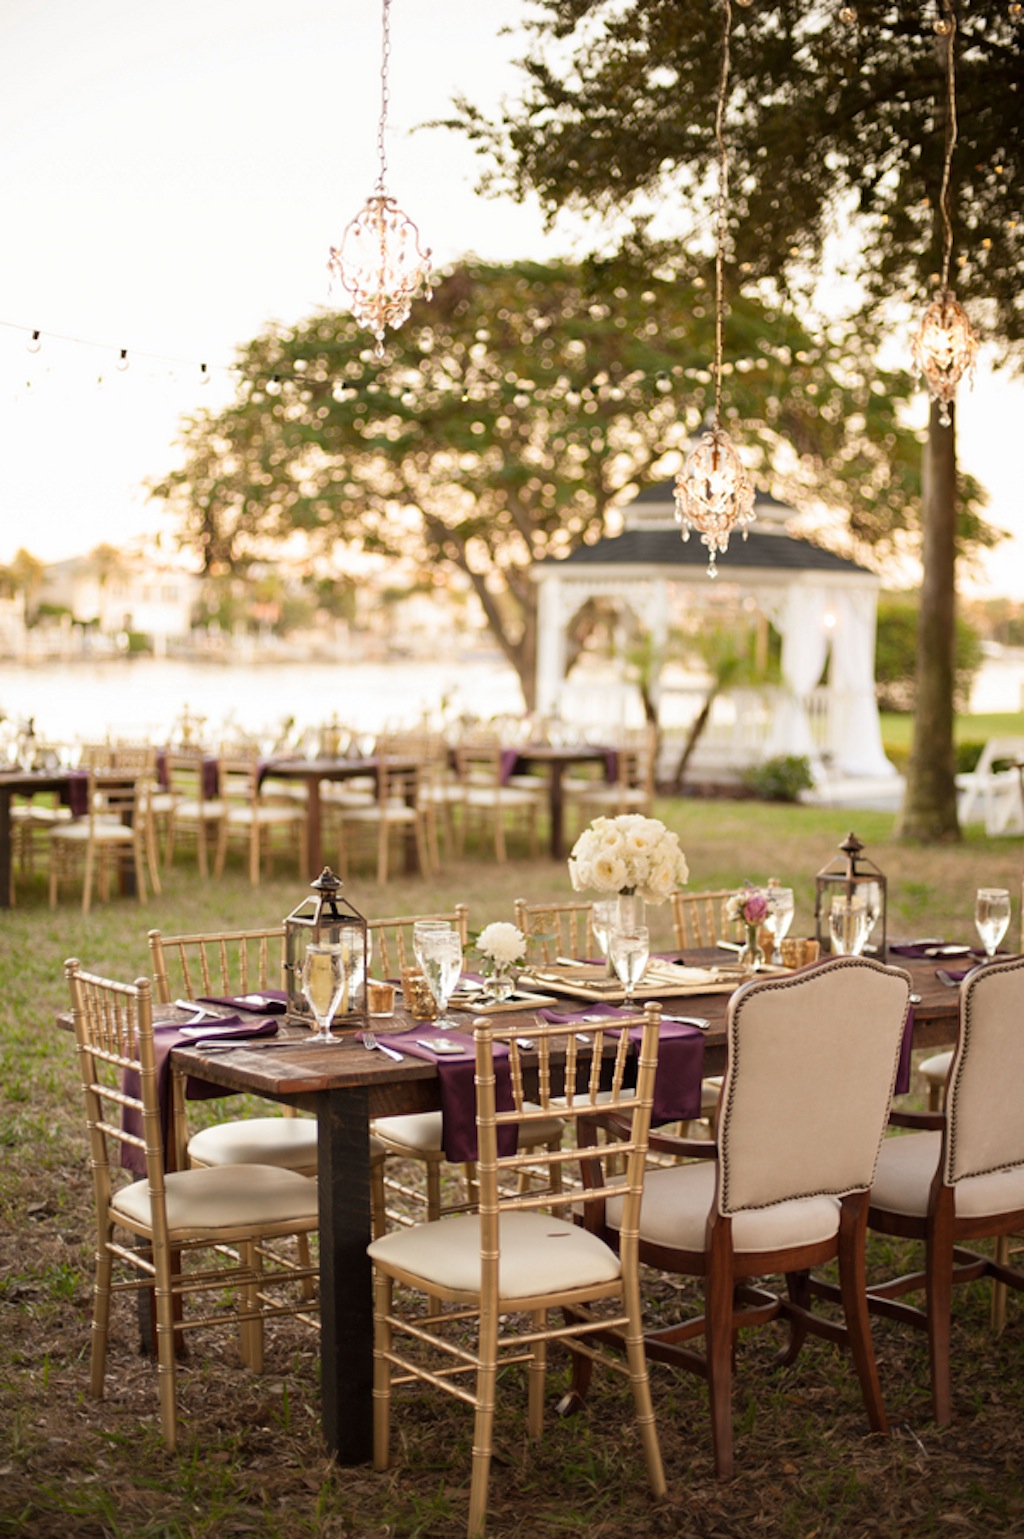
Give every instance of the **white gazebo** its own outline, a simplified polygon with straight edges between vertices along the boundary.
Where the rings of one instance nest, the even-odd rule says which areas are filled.
[[[707,551],[695,535],[685,542],[674,519],[672,479],[645,489],[624,511],[624,532],[577,548],[568,558],[538,563],[533,572],[538,589],[537,709],[558,714],[566,698],[567,638],[571,621],[585,602],[598,597],[617,601],[641,619],[658,649],[665,643],[674,615],[731,596],[735,602],[764,616],[781,636],[782,688],[756,692],[763,721],[757,732],[750,729],[751,702],[734,713],[736,768],[780,753],[807,755],[817,777],[896,777],[883,749],[874,686],[875,629],[879,577],[858,564],[785,531],[795,511],[759,492],[755,502],[756,519],[746,540],[734,535],[726,553],[718,558],[719,576],[712,582],[707,576]],[[828,659],[827,681],[819,686]]]

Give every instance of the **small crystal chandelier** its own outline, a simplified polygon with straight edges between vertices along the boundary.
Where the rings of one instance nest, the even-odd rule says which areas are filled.
[[[389,18],[391,0],[382,0],[381,108],[377,140],[379,171],[373,194],[346,227],[339,247],[330,247],[328,270],[350,296],[352,313],[376,336],[375,357],[382,358],[385,327],[397,328],[409,317],[411,304],[424,287],[429,301],[430,249],[421,249],[419,229],[385,190],[387,166],[385,138],[389,101],[388,72],[391,52]]]
[[[723,256],[726,233],[727,168],[724,121],[729,73],[729,43],[731,27],[731,0],[722,0],[724,16],[722,58],[716,116],[716,140],[719,151],[716,247],[716,318],[714,368],[715,405],[713,427],[704,433],[675,479],[675,517],[681,525],[683,539],[688,541],[691,529],[696,529],[709,552],[708,576],[717,577],[716,555],[727,550],[730,535],[739,527],[745,540],[748,526],[754,519],[754,493],[739,456],[721,421],[724,296]]]
[[[953,239],[951,208],[951,172],[953,152],[957,137],[955,78],[955,39],[956,23],[951,0],[943,0],[943,14],[935,24],[936,34],[946,39],[946,68],[947,102],[944,163],[940,199],[944,233],[942,273],[938,293],[926,310],[911,345],[914,370],[918,378],[923,377],[930,395],[940,406],[940,422],[947,427],[951,424],[950,408],[961,376],[972,373],[979,342],[968,317],[948,283]]]

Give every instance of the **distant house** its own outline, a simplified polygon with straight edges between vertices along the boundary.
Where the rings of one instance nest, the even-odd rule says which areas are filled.
[[[168,640],[186,637],[191,628],[193,612],[201,591],[201,579],[187,570],[158,564],[141,553],[121,552],[115,566],[88,554],[46,566],[38,602],[68,611],[74,623],[96,625],[100,632],[113,637],[126,632],[141,633],[151,638],[159,651]]]

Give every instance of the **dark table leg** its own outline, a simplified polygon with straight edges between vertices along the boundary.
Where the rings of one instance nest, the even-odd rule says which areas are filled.
[[[307,781],[307,863],[314,879],[319,876],[323,867],[321,816],[320,781],[315,777],[309,777]]]
[[[11,809],[12,793],[10,789],[0,787],[0,910],[11,907],[12,846],[10,813]]]
[[[318,1109],[320,1227],[321,1346],[323,1431],[327,1447],[342,1466],[368,1462],[372,1456],[372,1270],[366,1251],[371,1235],[369,1148],[369,1099],[365,1089],[351,1088],[322,1095]]]
[[[564,840],[564,831],[563,764],[552,760],[549,765],[549,806],[550,828],[550,851],[552,858],[559,861],[565,859]]]

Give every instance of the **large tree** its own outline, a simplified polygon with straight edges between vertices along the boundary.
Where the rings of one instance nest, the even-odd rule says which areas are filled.
[[[311,553],[336,557],[345,546],[390,556],[412,556],[440,587],[453,566],[471,586],[504,653],[519,675],[527,705],[533,701],[537,617],[530,565],[608,533],[625,490],[670,472],[711,403],[707,361],[714,320],[703,266],[650,254],[654,270],[623,257],[608,262],[492,266],[466,261],[448,273],[376,360],[365,331],[350,316],[324,312],[292,330],[270,329],[243,349],[237,399],[220,413],[199,415],[184,428],[184,465],[155,489],[178,519],[183,543],[201,552],[208,573],[240,572],[285,541],[304,536]],[[790,445],[790,486],[801,478],[848,513],[864,539],[896,539],[916,490],[918,445],[897,419],[908,381],[894,374],[879,392],[869,350],[853,335],[836,347],[810,337],[786,307],[753,300],[738,303],[730,338],[731,408],[750,429],[750,444],[765,470]]]
[[[843,25],[837,0],[755,0],[734,13],[731,96],[727,129],[730,157],[730,239],[735,281],[800,289],[813,285],[824,253],[838,257],[863,279],[870,312],[878,319],[895,298],[922,311],[941,267],[943,230],[939,206],[947,125],[944,40],[935,34],[938,9],[920,0],[855,0],[855,25]],[[486,156],[491,190],[521,197],[536,192],[552,218],[562,208],[615,216],[627,214],[689,244],[706,237],[714,178],[714,78],[721,47],[722,5],[704,0],[533,0],[530,27],[536,36],[521,97],[494,123],[465,101],[456,120]],[[959,129],[952,198],[961,237],[951,274],[960,298],[972,303],[987,335],[1010,354],[1024,338],[1024,304],[1020,283],[1024,228],[1014,200],[1020,184],[1024,24],[1003,0],[949,0],[954,16]],[[909,837],[935,839],[957,834],[953,756],[953,653],[958,497],[955,433],[932,408],[925,451],[921,526],[923,574],[915,739],[904,806],[903,830]],[[899,319],[908,343],[913,319],[903,304]]]

